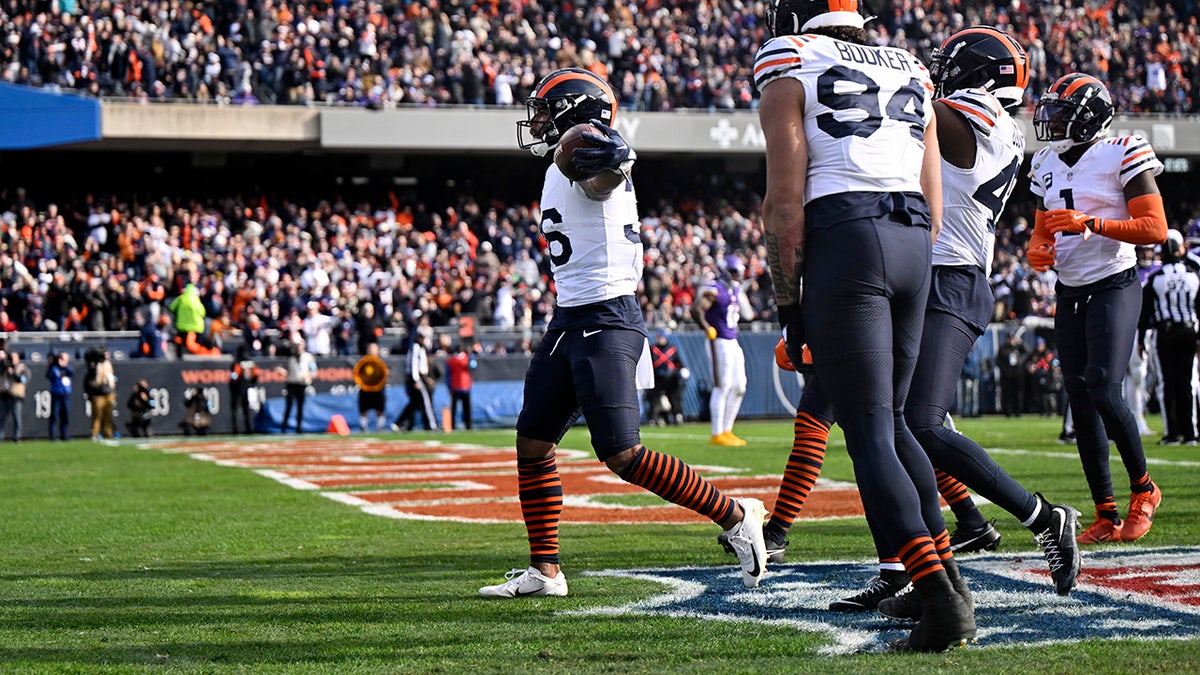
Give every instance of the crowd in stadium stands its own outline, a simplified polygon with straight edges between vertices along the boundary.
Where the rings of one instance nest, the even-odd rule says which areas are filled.
[[[585,2],[549,2],[452,0],[390,3],[332,0],[311,3],[276,0],[201,3],[58,0],[35,3],[0,1],[2,80],[24,84],[69,88],[97,95],[155,99],[170,98],[238,104],[333,104],[370,107],[519,104],[541,76],[562,65],[580,65],[609,78],[625,110],[721,109],[752,108],[756,102],[751,75],[754,53],[764,38],[762,2],[719,0],[699,3],[664,0]],[[872,26],[877,41],[908,49],[924,58],[952,32],[975,23],[1008,28],[1028,49],[1033,73],[1029,104],[1060,74],[1077,70],[1095,74],[1108,84],[1121,111],[1183,113],[1200,111],[1200,38],[1197,34],[1198,0],[1069,0],[1059,3],[889,0]]]
[[[469,197],[436,209],[394,201],[381,205],[321,201],[305,204],[227,201],[216,205],[166,200],[141,205],[103,197],[63,209],[18,189],[0,192],[0,331],[149,330],[176,318],[165,309],[190,284],[197,286],[211,334],[221,335],[227,328],[272,328],[302,336],[314,354],[359,354],[388,327],[445,326],[468,314],[482,324],[522,330],[544,326],[553,308],[548,256],[530,205],[482,204]],[[684,323],[696,290],[731,252],[747,261],[746,290],[758,320],[774,319],[757,203],[750,199],[743,208],[716,198],[712,204],[690,199],[678,205],[644,204],[641,234],[646,246],[643,303],[648,326],[674,328]],[[991,280],[997,299],[995,321],[1054,315],[1053,272],[1035,274],[1023,260],[1024,243],[1031,231],[1020,215],[999,228]],[[492,350],[529,349],[527,343],[487,345]]]

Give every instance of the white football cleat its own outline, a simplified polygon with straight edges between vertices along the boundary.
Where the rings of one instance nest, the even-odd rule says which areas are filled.
[[[752,498],[737,500],[744,513],[742,521],[730,529],[725,531],[726,538],[739,560],[744,585],[748,588],[755,588],[764,576],[767,555],[763,532],[766,510],[762,501]]]
[[[507,581],[497,585],[480,587],[479,594],[484,597],[511,598],[527,596],[565,596],[569,593],[565,576],[561,571],[553,578],[547,577],[531,566],[527,570],[513,569],[504,575]]]

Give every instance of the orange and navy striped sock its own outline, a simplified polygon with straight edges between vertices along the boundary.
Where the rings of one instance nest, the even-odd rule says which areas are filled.
[[[782,541],[803,508],[810,493],[822,470],[830,427],[806,412],[799,411],[795,417],[793,446],[770,519],[764,528],[764,536],[773,541]]]
[[[937,554],[940,560],[944,561],[953,559],[953,555],[950,546],[950,536],[944,528],[940,533],[934,536],[933,540]]]
[[[696,512],[719,524],[727,520],[735,509],[735,503],[697,473],[686,463],[670,455],[656,452],[641,446],[620,477],[627,482],[645,489],[661,497],[665,500]]]
[[[1140,478],[1130,483],[1132,492],[1137,493],[1152,492],[1154,485],[1147,472]]]
[[[563,503],[563,487],[556,463],[556,455],[552,454],[540,459],[518,457],[519,498],[530,545],[531,563],[559,564],[559,550],[558,529]]]
[[[1113,496],[1109,495],[1102,500],[1096,503],[1097,516],[1101,518],[1107,519],[1114,523],[1119,523],[1121,519],[1117,505]]]
[[[932,573],[945,572],[932,537],[926,535],[913,538],[901,546],[898,553],[911,580],[915,584]]]
[[[968,490],[961,482],[940,470],[935,468],[938,490],[942,497],[951,508],[959,526],[969,530],[981,529],[985,526],[986,521],[974,503]]]

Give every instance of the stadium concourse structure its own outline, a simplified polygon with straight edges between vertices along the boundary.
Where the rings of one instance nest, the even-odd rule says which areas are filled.
[[[431,204],[451,203],[455,195],[474,191],[526,203],[535,202],[545,161],[516,148],[515,123],[525,115],[524,108],[422,107],[382,111],[335,107],[201,105],[188,103],[108,101],[0,83],[0,186],[80,200],[90,194],[126,194],[146,202],[182,192],[216,200],[225,196],[382,201],[390,195]],[[623,112],[614,125],[639,151],[638,191],[643,204],[721,191],[735,181],[755,192],[765,184],[762,135],[755,112]],[[1190,190],[1200,170],[1200,118],[1141,116],[1117,118],[1114,134],[1140,133],[1151,141],[1168,170],[1159,180],[1170,212],[1178,217],[1196,201]],[[769,360],[776,328],[765,324],[745,332],[744,340],[763,340],[747,350],[751,381],[771,381],[772,387],[753,387],[742,408],[744,417],[782,416],[797,398],[798,382],[780,378]],[[515,419],[523,363],[513,364],[514,354],[484,365],[476,380],[476,425],[503,426]],[[204,363],[189,361],[155,364],[162,372],[151,385],[172,402],[181,402],[190,387],[201,386],[220,412],[229,363],[228,357]],[[308,401],[320,409],[306,413],[306,431],[323,431],[330,415],[341,414],[356,423],[349,373],[353,363],[344,357],[323,365],[323,375]],[[80,354],[89,343],[105,340],[113,347],[119,369],[150,364],[120,361],[134,335],[95,336],[77,332],[70,335],[22,334],[11,336],[36,369],[48,351],[66,348]],[[685,416],[703,417],[707,368],[700,337],[683,333],[677,339],[694,374],[684,394]],[[265,432],[279,426],[282,384],[267,381],[253,402],[259,410],[258,428]],[[35,385],[34,404],[25,407],[29,433],[39,435],[45,424]],[[393,386],[389,390],[389,415],[404,405],[404,391],[395,378],[402,362],[393,355]],[[995,354],[998,325],[977,346],[983,359]],[[81,425],[87,420],[81,395],[71,418]],[[154,427],[161,433],[178,433],[174,422],[164,419]],[[1039,148],[1025,119],[1030,154]],[[228,417],[218,412],[215,433],[225,429]],[[988,391],[983,391],[983,411],[990,411]],[[121,382],[126,385],[136,379],[131,369]]]

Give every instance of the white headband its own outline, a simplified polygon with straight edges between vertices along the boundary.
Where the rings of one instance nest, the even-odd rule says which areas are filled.
[[[801,31],[806,31],[817,28],[840,26],[846,26],[854,28],[863,28],[866,20],[862,15],[854,11],[833,11],[820,14],[807,21],[801,28]]]

